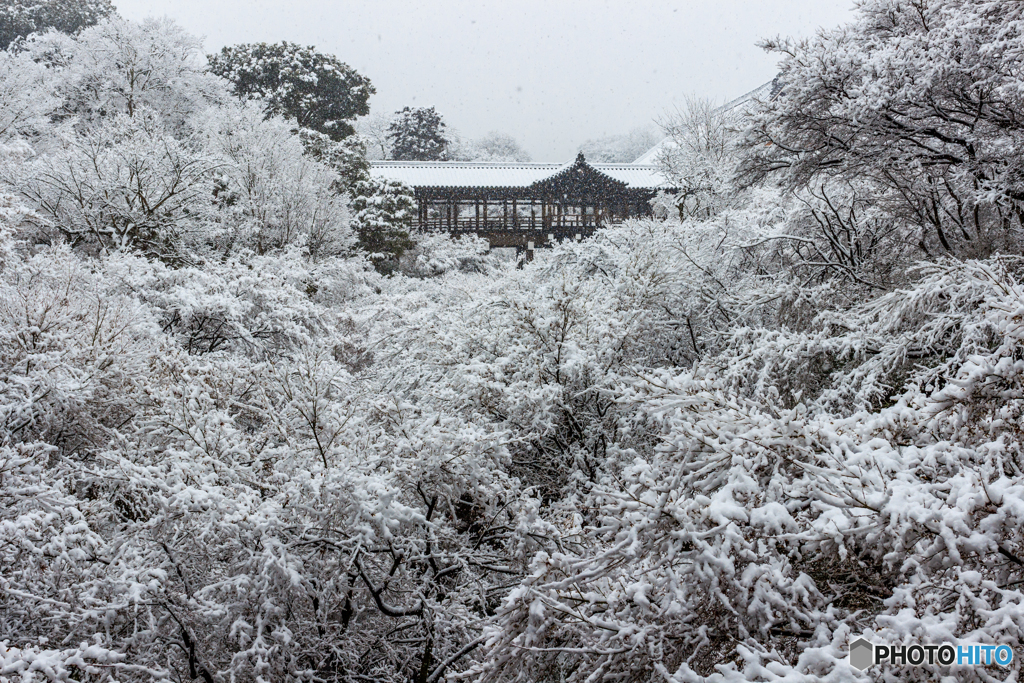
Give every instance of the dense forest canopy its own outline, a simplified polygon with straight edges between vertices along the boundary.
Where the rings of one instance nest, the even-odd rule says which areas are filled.
[[[520,269],[488,252],[483,240],[410,232],[410,190],[370,180],[365,155],[377,142],[349,134],[370,82],[292,44],[243,46],[206,63],[198,40],[167,19],[135,23],[111,16],[80,26],[39,25],[0,53],[0,681],[292,681],[725,682],[1017,680],[1024,637],[1024,273],[1020,122],[1024,113],[1024,4],[1005,0],[862,0],[854,22],[804,41],[768,40],[781,62],[777,97],[725,115],[697,99],[668,119],[660,166],[681,191],[656,198],[654,218],[626,222],[542,253]],[[850,667],[848,645],[861,634],[879,643],[1008,643],[1019,654],[1009,666]],[[293,89],[260,58],[251,70],[241,57],[293,48],[352,88],[354,109],[317,118],[291,108]],[[520,155],[512,142],[493,135],[494,154]]]
[[[0,49],[6,50],[16,41],[32,34],[54,29],[66,33],[73,33],[83,28],[94,25],[100,20],[116,14],[116,10],[109,0],[6,0],[0,7]]]

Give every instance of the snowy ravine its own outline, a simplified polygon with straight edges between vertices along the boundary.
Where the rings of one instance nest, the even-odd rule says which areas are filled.
[[[258,98],[240,98],[205,66],[198,41],[168,19],[134,23],[113,16],[75,34],[37,33],[0,52],[0,681],[570,682],[1016,681],[1024,651],[1024,131],[1024,4],[1002,0],[864,0],[853,23],[804,42],[770,41],[782,57],[777,97],[726,116],[697,101],[669,122],[660,165],[681,191],[656,199],[657,217],[604,228],[588,241],[563,243],[517,269],[477,239],[411,232],[402,258],[368,251],[406,241],[407,188],[366,188],[364,142],[313,134]],[[877,643],[1007,643],[1016,653],[1010,666],[878,665],[862,673],[848,663],[848,644],[861,635]]]

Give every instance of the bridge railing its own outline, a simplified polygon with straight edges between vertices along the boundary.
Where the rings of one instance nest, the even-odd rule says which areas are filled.
[[[493,230],[542,231],[556,229],[570,229],[575,228],[592,229],[608,224],[608,220],[595,220],[593,216],[568,215],[560,217],[553,217],[546,219],[537,218],[533,220],[521,217],[516,221],[499,217],[476,217],[441,218],[433,217],[419,221],[418,226],[423,229],[471,231],[478,230]]]

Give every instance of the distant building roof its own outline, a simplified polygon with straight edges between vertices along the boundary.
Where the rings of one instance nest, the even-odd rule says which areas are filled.
[[[473,162],[423,162],[401,161],[371,161],[370,173],[374,176],[400,181],[412,187],[438,187],[487,188],[526,187],[548,179],[571,168],[574,164],[502,162],[493,163]],[[628,164],[587,164],[593,169],[633,189],[655,189],[668,186],[668,180],[652,165]]]
[[[666,137],[659,142],[635,161],[634,164],[648,165],[652,165],[657,162],[658,158],[662,152],[670,143],[670,138]]]
[[[738,109],[743,105],[752,102],[758,102],[771,101],[778,95],[781,90],[781,85],[777,77],[772,80],[718,108],[717,112],[728,113]]]
[[[742,114],[741,107],[748,103],[758,101],[769,101],[778,96],[782,88],[777,77],[753,90],[719,107],[716,111],[725,114],[733,113]],[[671,139],[666,137],[634,161],[633,164],[640,165],[655,165],[662,151],[671,146]]]

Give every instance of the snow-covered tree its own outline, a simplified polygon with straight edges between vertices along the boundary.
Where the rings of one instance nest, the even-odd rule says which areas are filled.
[[[311,46],[305,47],[287,41],[275,44],[257,43],[224,47],[220,53],[208,56],[210,72],[229,80],[237,97],[248,99],[258,99],[264,103],[267,113],[294,120],[298,126],[322,133],[336,141],[344,139],[354,132],[352,121],[369,113],[368,99],[375,91],[369,80],[335,57],[321,53]]]
[[[258,105],[240,103],[236,106],[211,109],[194,123],[206,135],[202,145],[218,158],[211,197],[215,210],[215,224],[208,239],[208,247],[223,255],[242,249],[250,249],[262,254],[281,251],[293,246],[302,246],[313,259],[349,253],[354,249],[355,237],[350,225],[349,195],[344,193],[353,176],[360,177],[366,170],[358,141],[337,143],[317,133],[294,135],[289,123],[279,118],[265,119]]]
[[[989,0],[952,1],[924,0],[892,2],[882,0],[861,3],[857,22],[806,41],[768,40],[765,47],[782,55],[779,80],[782,90],[749,124],[748,140],[751,152],[744,166],[746,180],[777,176],[793,187],[818,187],[824,180],[836,178],[873,183],[872,193],[889,212],[917,230],[910,236],[927,253],[986,254],[1016,245],[1022,230],[1019,154],[1023,142],[1016,124],[1024,105],[1019,77],[1022,8],[1018,3]]]
[[[369,178],[368,140],[360,135],[352,135],[340,142],[335,142],[324,134],[306,129],[299,129],[299,137],[307,153],[317,161],[327,165],[334,169],[340,177],[338,189],[351,195],[358,183]]]
[[[55,110],[59,102],[49,78],[50,74],[47,68],[33,59],[28,52],[22,51],[17,53],[0,52],[0,144],[30,138],[48,125],[50,113]]]
[[[452,139],[448,148],[448,158],[452,160],[465,161],[494,162],[531,162],[531,156],[512,136],[496,131],[492,131],[479,139],[470,141],[461,140],[457,135],[449,135]]]
[[[625,134],[614,135],[601,138],[588,140],[580,145],[579,150],[583,152],[589,161],[600,163],[630,163],[636,160],[658,143],[662,138],[652,125],[637,127]]]
[[[409,235],[413,245],[401,255],[399,267],[402,273],[410,277],[421,278],[437,277],[450,272],[494,273],[498,267],[497,263],[488,257],[489,244],[486,240],[471,234],[454,239],[444,233],[438,232],[418,231]]]
[[[369,115],[359,118],[355,125],[356,132],[365,140],[367,149],[366,155],[369,160],[385,160],[390,158],[390,142],[388,136],[391,119],[385,115],[377,113],[370,113]]]
[[[227,87],[223,81],[205,72],[200,41],[169,19],[148,19],[139,23],[110,18],[84,30],[75,38],[52,32],[35,37],[24,46],[32,59],[47,66],[51,72],[47,84],[63,102],[51,114],[52,118],[75,124],[79,130],[118,115],[133,117],[139,110],[158,118],[172,134],[178,134],[189,115],[228,99]]]
[[[415,214],[416,204],[412,189],[400,182],[373,176],[355,185],[352,206],[355,212],[353,227],[359,238],[359,244],[381,273],[392,273],[398,266],[399,260],[405,251],[413,246],[409,234]]]
[[[155,117],[136,109],[134,117],[119,113],[106,119],[102,125],[80,134],[67,127],[50,139],[51,152],[29,159],[17,171],[20,192],[48,219],[46,230],[38,238],[51,243],[62,237],[75,247],[92,251],[136,249],[160,259],[175,260],[186,257],[204,237],[212,221],[213,173],[219,162],[191,140],[179,140],[166,132]]]
[[[6,50],[14,41],[34,33],[41,33],[51,29],[72,35],[81,29],[95,24],[102,19],[115,15],[116,11],[110,0],[46,0],[42,1],[8,0],[0,8],[0,50]]]
[[[265,118],[260,106],[231,100],[225,82],[204,70],[198,41],[167,21],[127,22],[115,19],[84,30],[75,38],[52,33],[30,39],[19,55],[4,55],[15,98],[0,108],[10,120],[8,136],[21,134],[23,151],[2,168],[6,181],[46,219],[36,224],[32,240],[46,242],[67,238],[76,248],[95,251],[125,249],[139,250],[169,262],[195,262],[214,252],[224,256],[242,248],[264,253],[302,244],[314,258],[350,251],[354,245],[346,199],[337,189],[363,176],[365,164],[359,144],[335,143],[324,136],[317,137],[320,162],[303,153],[303,144],[279,117]],[[349,175],[342,178],[330,166]]]
[[[663,146],[656,161],[660,169],[678,190],[673,199],[680,216],[684,218],[707,218],[716,214],[732,190],[732,179],[738,159],[733,149],[735,133],[730,124],[735,123],[712,102],[695,98],[688,98],[685,106],[667,117],[661,124],[668,138],[668,143]]]
[[[390,158],[405,161],[424,161],[441,160],[447,158],[447,149],[449,142],[445,133],[446,125],[434,108],[414,108],[406,107],[394,114],[388,129],[388,137],[390,141]]]

